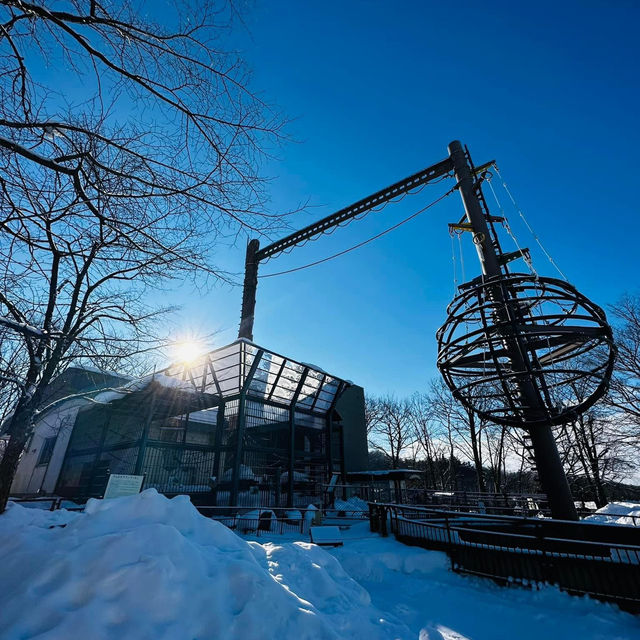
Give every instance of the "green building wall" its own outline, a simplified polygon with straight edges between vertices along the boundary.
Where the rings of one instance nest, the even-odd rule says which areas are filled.
[[[352,385],[344,390],[336,405],[336,410],[342,418],[343,426],[343,444],[344,450],[345,472],[360,471],[368,468],[368,450],[365,417],[364,390],[362,386]]]

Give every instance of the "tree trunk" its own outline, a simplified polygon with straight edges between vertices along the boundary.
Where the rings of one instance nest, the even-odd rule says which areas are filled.
[[[10,436],[8,444],[3,457],[0,463],[0,514],[4,513],[9,497],[11,487],[20,458],[29,436],[28,425],[30,424],[33,411],[28,407],[24,407],[12,417],[9,429]]]
[[[592,461],[593,478],[593,482],[595,493],[595,500],[597,508],[602,508],[608,504],[608,501],[604,484],[601,475],[597,459]]]
[[[431,456],[429,454],[426,459],[426,464],[427,470],[426,477],[428,486],[426,487],[429,489],[436,489],[436,477],[434,467],[434,462]]]
[[[478,437],[475,420],[475,415],[470,410],[469,415],[469,429],[473,455],[474,463],[476,474],[478,489],[480,493],[486,493],[486,488],[482,460],[480,450],[480,444],[478,441]]]

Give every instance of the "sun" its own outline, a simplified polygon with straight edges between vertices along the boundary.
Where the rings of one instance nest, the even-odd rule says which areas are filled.
[[[182,363],[190,363],[197,359],[203,353],[203,345],[194,341],[182,341],[174,343],[173,347],[173,352],[176,360]]]

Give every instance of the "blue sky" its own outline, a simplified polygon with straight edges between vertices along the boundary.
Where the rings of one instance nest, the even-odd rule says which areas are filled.
[[[616,301],[623,293],[637,291],[637,163],[640,156],[637,28],[640,10],[636,2],[491,3],[383,2],[292,2],[257,0],[247,17],[247,30],[236,34],[237,44],[253,71],[254,86],[293,119],[288,130],[296,142],[285,145],[268,167],[272,211],[289,210],[308,200],[310,207],[292,222],[298,228],[445,157],[448,142],[457,138],[467,144],[477,165],[494,158],[534,231],[572,283],[603,307]],[[459,196],[455,194],[394,232],[342,258],[294,274],[264,279],[259,283],[254,340],[260,344],[362,384],[369,392],[407,394],[424,388],[437,373],[435,331],[441,325],[454,291],[451,242],[446,225],[463,215]],[[263,274],[295,267],[340,251],[385,229],[430,202],[452,185],[442,182],[260,267]],[[218,331],[213,344],[230,343],[236,336],[242,290],[218,287],[207,293],[192,294],[184,288],[174,294],[184,306],[175,324],[187,332]],[[543,275],[558,276],[514,210],[504,207],[520,244],[531,248],[536,269]],[[238,273],[243,269],[244,245],[220,254],[221,263]],[[469,239],[463,237],[466,280],[480,273]],[[489,190],[485,192],[493,213],[499,213]],[[505,250],[514,249],[507,235],[502,236]],[[509,202],[501,188],[497,190],[504,206]]]

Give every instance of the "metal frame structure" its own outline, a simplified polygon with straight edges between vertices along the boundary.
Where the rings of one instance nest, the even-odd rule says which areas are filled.
[[[129,393],[80,413],[70,441],[57,489],[59,495],[101,495],[108,473],[145,474],[145,487],[154,487],[165,493],[203,494],[210,503],[238,506],[280,505],[287,506],[306,506],[321,493],[321,488],[336,468],[344,472],[340,447],[333,446],[342,439],[342,425],[334,416],[336,404],[348,383],[312,365],[298,362],[244,340],[238,340],[230,345],[214,350],[193,363],[175,365],[155,374],[143,389]]]
[[[482,417],[501,425],[529,428],[550,424],[558,425],[574,419],[593,405],[605,391],[613,370],[614,356],[612,331],[602,310],[563,280],[511,273],[507,279],[500,279],[496,285],[502,289],[508,284],[508,292],[504,292],[499,302],[489,294],[493,281],[478,282],[465,288],[449,307],[447,321],[438,332],[438,366],[447,384],[454,392],[456,399]],[[539,390],[542,412],[531,416],[524,396],[515,393],[521,380],[533,377]],[[507,330],[522,337],[518,346],[528,357],[528,367],[520,369],[507,365],[509,355],[504,335]],[[499,318],[504,307],[510,310],[506,318]]]
[[[508,264],[519,257],[529,260],[528,248],[504,254],[494,224],[503,220],[490,214],[482,190],[483,174],[493,161],[476,169],[467,150],[458,140],[448,145],[449,157],[262,249],[257,238],[248,243],[239,337],[252,339],[259,263],[348,221],[415,188],[449,175],[455,177],[465,211],[465,218],[449,227],[454,230],[471,232],[483,275],[460,288],[462,301],[455,299],[454,305],[458,310],[469,301],[464,288],[471,288],[479,302],[467,305],[461,312],[480,313],[480,326],[475,328],[476,333],[458,335],[462,320],[454,311],[439,334],[440,352],[437,364],[454,395],[470,409],[498,423],[516,425],[528,431],[542,488],[547,493],[553,517],[564,519],[578,519],[551,428],[555,424],[571,419],[602,396],[610,379],[615,350],[604,312],[569,286],[564,288],[565,301],[574,308],[533,327],[526,299],[526,282],[520,274],[510,274]],[[553,408],[544,362],[560,366],[567,361],[565,350],[573,355],[574,370],[566,374],[564,384],[588,382],[584,400],[573,403],[569,410],[564,411]],[[498,411],[485,407],[487,382],[505,396]],[[595,366],[578,362],[579,356],[588,353],[599,361]],[[548,289],[560,289],[551,279],[536,278],[536,282],[545,283]],[[533,306],[554,298],[543,292]],[[482,369],[488,362],[491,368],[488,379]],[[575,319],[591,326],[570,325]],[[483,401],[475,402],[479,388]],[[539,359],[540,344],[547,345]],[[498,395],[491,390],[491,400],[495,401]],[[466,359],[465,368],[459,365]]]

